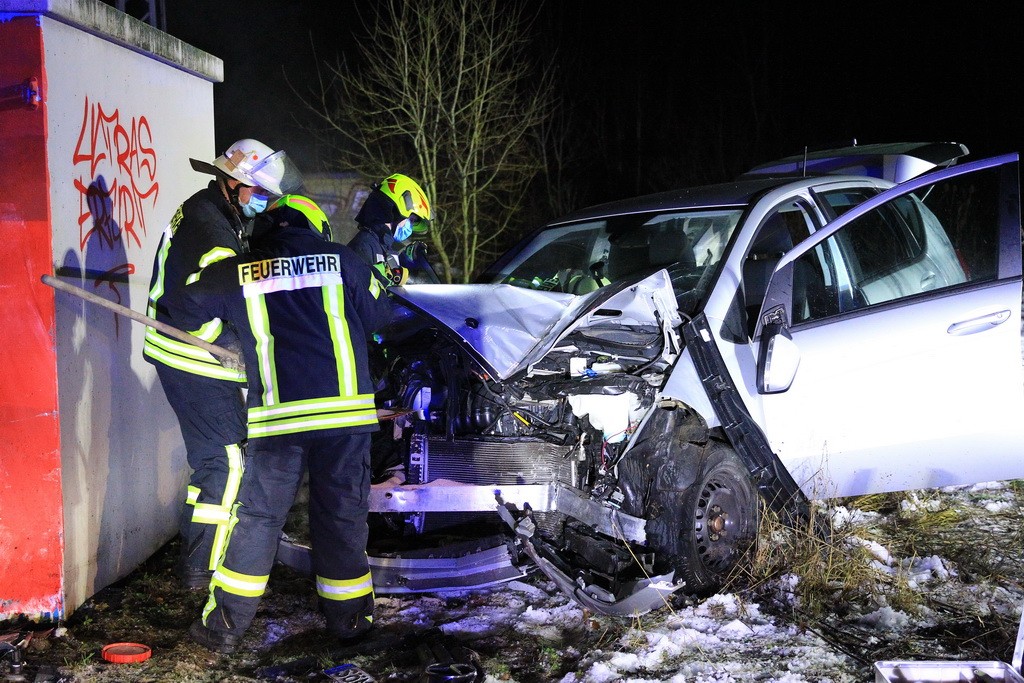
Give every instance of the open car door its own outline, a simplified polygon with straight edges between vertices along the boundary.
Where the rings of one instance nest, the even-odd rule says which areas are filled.
[[[758,322],[758,387],[769,443],[808,497],[825,498],[1024,477],[1024,386],[1021,363],[1021,233],[1017,154],[952,167],[910,180],[851,209],[787,253],[774,271]]]

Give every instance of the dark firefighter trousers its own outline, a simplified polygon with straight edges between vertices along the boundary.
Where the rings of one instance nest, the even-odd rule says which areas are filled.
[[[178,570],[183,576],[209,574],[215,567],[226,546],[231,511],[241,484],[243,445],[246,435],[246,411],[241,390],[242,384],[205,377],[157,364],[156,369],[168,401],[177,417],[185,445],[188,464],[192,471],[179,524],[182,541],[182,557]]]
[[[371,625],[374,596],[366,551],[370,485],[370,433],[323,436],[313,434],[256,438],[248,442],[245,472],[225,555],[213,577],[210,596],[203,613],[203,623],[211,630],[240,636],[253,620],[275,559],[279,537],[307,468],[309,473],[309,521],[313,568],[320,607],[330,632],[343,638],[354,636]]]

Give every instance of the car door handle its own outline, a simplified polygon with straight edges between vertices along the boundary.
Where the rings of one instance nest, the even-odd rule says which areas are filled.
[[[986,330],[1001,324],[1010,318],[1010,310],[1003,310],[997,312],[971,319],[955,323],[949,326],[947,333],[955,335],[967,335]]]

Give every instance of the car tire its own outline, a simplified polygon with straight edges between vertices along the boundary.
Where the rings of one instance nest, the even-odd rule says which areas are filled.
[[[683,491],[656,491],[661,511],[658,519],[648,526],[648,540],[654,549],[663,553],[663,558],[675,572],[675,578],[685,582],[684,593],[699,597],[710,595],[720,588],[739,564],[745,560],[756,538],[759,520],[759,499],[757,491],[744,464],[730,447],[717,441],[709,441],[705,447],[699,476],[694,483]]]

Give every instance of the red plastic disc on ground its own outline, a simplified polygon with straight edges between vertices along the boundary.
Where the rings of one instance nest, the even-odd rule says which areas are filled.
[[[102,648],[101,655],[104,660],[115,663],[138,663],[147,660],[151,655],[151,649],[147,646],[142,644],[125,642],[108,644]]]

